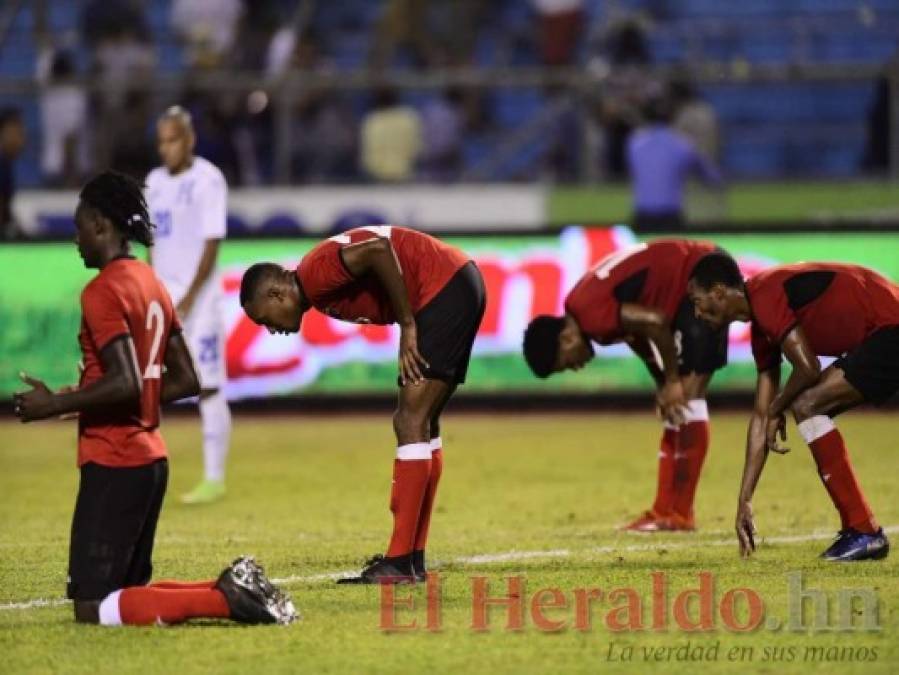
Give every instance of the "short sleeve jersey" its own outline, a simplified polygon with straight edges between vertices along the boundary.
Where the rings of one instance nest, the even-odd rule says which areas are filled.
[[[204,158],[196,157],[189,169],[172,176],[164,166],[154,169],[147,177],[146,196],[152,220],[156,226],[153,254],[153,266],[177,304],[183,298],[196,274],[207,239],[225,239],[226,233],[228,187],[222,172],[213,164]],[[206,284],[217,284],[214,274]]]
[[[337,319],[357,323],[390,324],[397,320],[387,294],[378,280],[370,275],[357,279],[347,270],[340,252],[343,247],[378,237],[388,238],[397,257],[413,314],[422,309],[438,294],[457,271],[470,260],[459,250],[426,234],[406,228],[384,225],[354,229],[320,243],[304,256],[296,271],[297,278],[305,296],[316,310]]]
[[[604,258],[581,278],[565,299],[565,311],[574,318],[584,333],[599,344],[609,344],[620,341],[625,337],[621,327],[620,315],[621,305],[625,303],[637,304],[662,312],[669,322],[674,320],[679,306],[685,297],[688,279],[696,263],[704,256],[716,250],[716,246],[710,242],[679,240],[657,240],[616,251]]]
[[[139,401],[80,414],[79,422],[78,465],[92,462],[106,466],[121,467],[141,466],[166,456],[166,446],[159,432],[162,365],[168,340],[172,332],[181,329],[168,292],[147,264],[130,257],[113,260],[86,286],[81,295],[82,319],[79,340],[83,358],[80,386],[84,387],[103,377],[103,369],[100,354],[114,339],[130,336],[133,342],[135,366],[142,379],[142,391]]]
[[[899,324],[899,287],[872,270],[860,266],[834,263],[801,263],[770,268],[750,278],[746,283],[746,291],[752,314],[752,350],[758,371],[768,370],[780,362],[780,345],[788,333],[796,326],[800,326],[812,350],[818,356],[839,356],[855,348],[877,329]]]

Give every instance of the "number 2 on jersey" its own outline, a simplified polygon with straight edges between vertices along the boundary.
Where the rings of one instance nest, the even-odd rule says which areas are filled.
[[[154,331],[148,363],[142,379],[161,379],[161,364],[157,363],[163,335],[165,321],[164,313],[162,307],[158,301],[152,300],[148,307],[146,322],[146,329]]]

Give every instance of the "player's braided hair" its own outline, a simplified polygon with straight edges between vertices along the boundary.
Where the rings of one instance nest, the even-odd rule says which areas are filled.
[[[80,194],[80,198],[83,202],[96,209],[111,221],[116,228],[129,240],[136,241],[146,246],[152,246],[154,225],[150,220],[147,204],[140,183],[127,175],[110,170],[97,175],[85,185]]]
[[[546,378],[553,372],[559,349],[560,336],[565,324],[565,319],[561,317],[542,315],[532,320],[525,331],[523,345],[523,351],[525,359],[534,374],[540,378]]]
[[[707,292],[715,283],[720,283],[729,288],[742,288],[744,282],[743,277],[735,260],[724,251],[716,251],[701,258],[695,266],[689,280]]]

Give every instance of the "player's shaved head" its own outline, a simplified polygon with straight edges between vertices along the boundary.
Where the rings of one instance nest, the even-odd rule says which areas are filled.
[[[729,288],[743,288],[743,277],[735,260],[728,254],[721,252],[715,252],[707,255],[700,259],[691,273],[690,280],[695,286],[703,290],[709,290],[716,284],[721,284]]]
[[[297,279],[293,272],[273,263],[264,262],[252,265],[245,273],[241,281],[240,296],[240,303],[244,311],[253,322],[266,328],[273,333],[291,333],[298,332],[305,304]]]
[[[185,108],[176,105],[169,108],[161,115],[157,123],[157,141],[160,158],[170,173],[177,174],[191,166],[193,159],[193,152],[196,140],[191,114]]]
[[[256,263],[249,268],[242,277],[240,291],[240,303],[242,307],[248,307],[254,303],[257,297],[261,295],[266,287],[277,282],[278,278],[283,271],[282,267],[273,263],[263,262],[265,263]]]
[[[735,260],[725,252],[716,252],[707,255],[700,259],[692,271],[687,287],[688,296],[694,305],[694,314],[717,330],[736,320],[747,320],[750,314],[744,287],[744,279]]]

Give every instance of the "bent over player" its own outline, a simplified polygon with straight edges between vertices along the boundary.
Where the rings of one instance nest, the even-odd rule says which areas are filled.
[[[241,283],[240,302],[249,319],[275,333],[297,333],[304,313],[312,307],[331,317],[353,323],[400,324],[398,407],[393,419],[397,443],[390,508],[395,522],[386,555],[371,560],[354,583],[399,583],[425,579],[425,552],[431,515],[443,463],[439,416],[456,387],[464,382],[473,344],[485,309],[486,297],[483,279],[475,264],[458,250],[425,234],[405,228],[382,225],[351,230],[320,243],[304,257],[295,271],[270,263],[258,263],[247,270]]]
[[[78,463],[81,475],[71,534],[67,596],[74,601],[75,620],[106,625],[176,623],[195,617],[229,618],[246,623],[287,623],[295,617],[292,604],[269,581],[251,558],[239,558],[215,580],[196,582],[169,581],[150,584],[155,531],[167,484],[168,469],[166,445],[159,431],[160,403],[195,395],[200,387],[170,297],[149,266],[130,255],[129,240],[152,244],[152,228],[139,184],[120,174],[104,172],[83,188],[75,215],[78,251],[86,267],[100,270],[81,292],[82,320],[79,341],[84,358],[80,385],[53,394],[42,381],[23,375],[32,390],[14,395],[15,413],[25,422],[78,413]]]
[[[528,325],[524,338],[524,357],[536,376],[544,378],[555,372],[580,369],[595,355],[591,340],[603,345],[624,342],[643,360],[658,385],[657,402],[665,422],[659,453],[657,491],[653,507],[624,528],[631,531],[695,530],[693,502],[709,442],[708,408],[704,397],[713,372],[727,364],[727,332],[711,329],[696,318],[686,293],[688,277],[697,261],[717,248],[712,243],[681,240],[658,240],[613,252],[582,277],[566,298],[564,316],[538,316]]]
[[[755,548],[751,500],[769,451],[787,452],[778,445],[777,435],[786,440],[785,412],[792,411],[800,434],[810,448],[821,479],[839,513],[842,525],[836,540],[820,557],[830,561],[851,561],[884,558],[888,553],[890,544],[875,519],[853,471],[844,442],[832,418],[864,402],[883,403],[899,389],[899,287],[873,271],[860,266],[828,263],[805,263],[775,267],[761,272],[744,282],[732,259],[712,254],[698,263],[690,281],[690,293],[699,316],[718,329],[734,321],[751,321],[752,349],[758,372],[754,409],[749,425],[745,462],[738,503],[736,528],[742,555],[749,555]],[[792,373],[781,391],[780,386],[781,354],[792,364]],[[822,371],[818,356],[840,357]]]

